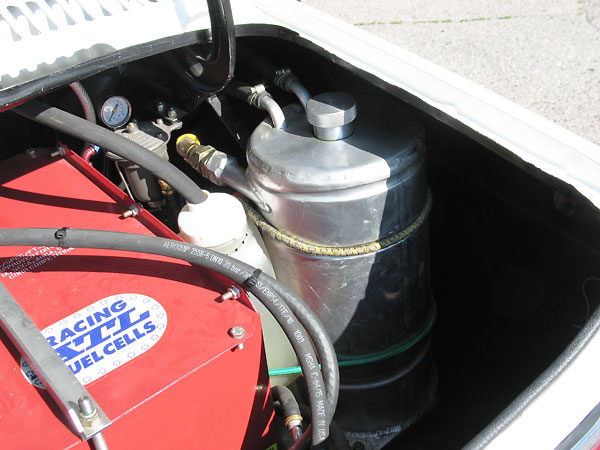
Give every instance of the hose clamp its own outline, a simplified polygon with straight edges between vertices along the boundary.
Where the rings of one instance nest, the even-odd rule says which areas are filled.
[[[246,289],[250,289],[255,286],[258,280],[258,278],[262,272],[262,270],[258,269],[256,269],[251,276],[242,283],[242,287]]]
[[[54,235],[58,242],[58,247],[64,248],[64,239],[66,238],[67,230],[70,228],[66,227],[64,227],[57,230]]]
[[[286,91],[289,91],[289,82],[293,80],[299,80],[289,67],[285,67],[277,70],[276,72],[274,80],[275,85]]]

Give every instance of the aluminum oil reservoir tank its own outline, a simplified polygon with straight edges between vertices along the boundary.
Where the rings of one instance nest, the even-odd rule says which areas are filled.
[[[337,418],[346,431],[400,430],[425,410],[433,397],[435,375],[428,353],[428,333],[434,319],[434,308],[430,292],[427,218],[432,204],[427,185],[424,130],[405,110],[374,98],[359,98],[358,102],[349,94],[334,92],[315,96],[304,106],[294,104],[284,107],[286,127],[275,129],[266,120],[251,135],[247,150],[248,168],[246,174],[249,185],[262,201],[260,212],[253,217],[262,233],[278,279],[302,297],[319,316],[333,339],[340,360],[342,383]],[[357,409],[365,411],[365,420],[357,419]],[[392,398],[402,400],[392,409],[389,404]]]

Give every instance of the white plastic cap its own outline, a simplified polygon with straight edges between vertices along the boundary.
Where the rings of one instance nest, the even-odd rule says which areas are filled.
[[[178,216],[178,222],[181,237],[187,242],[226,253],[231,253],[236,245],[246,234],[248,230],[247,218],[243,207],[239,200],[230,194],[222,193],[208,193],[207,199],[203,202],[198,204],[185,204]]]

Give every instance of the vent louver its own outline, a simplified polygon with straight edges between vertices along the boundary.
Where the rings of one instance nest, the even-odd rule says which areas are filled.
[[[133,46],[182,33],[197,20],[207,23],[206,3],[199,0],[6,0],[0,2],[0,92],[109,54]]]

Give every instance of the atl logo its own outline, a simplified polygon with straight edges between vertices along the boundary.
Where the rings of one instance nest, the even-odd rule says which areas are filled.
[[[111,296],[98,301],[44,329],[42,333],[50,344],[83,385],[88,384],[148,350],[161,338],[167,326],[167,313],[159,302],[145,295],[128,293]],[[22,371],[32,384],[39,386],[40,382],[24,360],[21,360]]]

